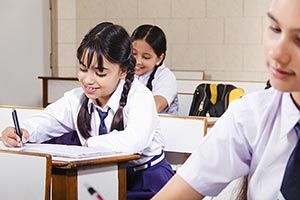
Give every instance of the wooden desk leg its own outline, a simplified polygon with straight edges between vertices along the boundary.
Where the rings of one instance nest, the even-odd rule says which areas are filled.
[[[77,170],[75,169],[52,169],[52,200],[73,200],[78,199],[77,177]]]
[[[126,168],[126,163],[119,163],[118,166],[118,172],[119,186],[118,191],[119,189],[119,200],[126,200],[127,188],[127,177],[126,179],[127,175]]]
[[[43,98],[42,102],[43,100],[42,104],[43,102],[43,107],[46,107],[48,104],[48,79],[43,79],[42,82],[42,92]]]

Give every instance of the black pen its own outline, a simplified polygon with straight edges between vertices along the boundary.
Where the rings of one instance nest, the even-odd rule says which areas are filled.
[[[22,133],[20,128],[18,119],[16,110],[14,109],[13,108],[12,115],[12,116],[15,128],[17,134],[20,138],[20,144],[21,148],[23,146],[22,137]]]

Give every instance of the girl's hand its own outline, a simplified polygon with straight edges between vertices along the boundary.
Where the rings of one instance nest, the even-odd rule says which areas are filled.
[[[6,129],[2,131],[2,141],[5,146],[10,147],[20,147],[20,137],[18,136],[14,127],[7,127]],[[29,133],[24,129],[21,129],[22,135],[22,141],[23,143],[27,141],[29,137]]]

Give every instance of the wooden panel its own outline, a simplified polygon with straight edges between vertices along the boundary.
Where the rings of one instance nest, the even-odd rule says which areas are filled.
[[[50,155],[35,153],[28,153],[16,151],[4,150],[0,150],[0,161],[1,165],[0,176],[0,199],[24,199],[39,200],[43,199],[50,200],[50,191],[51,169],[51,157]]]
[[[17,110],[18,117],[19,121],[21,121],[41,111],[43,108],[28,107],[14,106],[0,106],[0,134],[6,127],[11,126],[13,126],[12,114],[12,110],[13,108]]]
[[[189,114],[189,112],[191,105],[193,97],[193,94],[191,93],[178,93],[179,110],[179,115],[182,116],[188,116]]]
[[[178,70],[172,70],[172,71],[174,74],[177,80],[179,79],[192,80],[203,80],[204,78],[204,71],[194,71]]]
[[[118,171],[119,187],[119,200],[126,200],[127,186],[127,178],[126,163],[120,163],[118,167]]]
[[[51,103],[62,97],[65,92],[77,87],[79,87],[78,79],[75,77],[52,77],[44,76],[40,76],[37,78],[42,79],[42,89],[43,87],[42,95],[43,93],[43,98],[42,103],[43,101],[43,107],[45,107],[50,103]]]
[[[69,170],[54,168],[52,170],[52,200],[62,200],[60,199],[68,200],[72,200],[77,199],[78,195],[77,180],[77,169],[67,169]]]
[[[160,121],[161,130],[164,137],[165,147],[165,151],[175,152],[190,153],[192,152],[194,148],[198,145],[207,131],[207,119],[203,117],[196,117],[188,116],[184,117],[180,116],[173,116],[159,115]]]

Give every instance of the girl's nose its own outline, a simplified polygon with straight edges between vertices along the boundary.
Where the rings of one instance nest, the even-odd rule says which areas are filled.
[[[270,56],[277,62],[281,64],[288,64],[290,62],[291,58],[290,52],[289,50],[289,46],[290,46],[287,41],[283,38],[282,38],[276,42],[274,42],[274,45],[270,48],[269,53]]]
[[[94,75],[91,71],[92,70],[88,70],[88,72],[87,72],[85,77],[84,78],[84,82],[87,84],[93,84],[95,80]]]
[[[136,60],[136,65],[141,65],[142,63],[142,61],[141,56],[137,56],[139,55],[135,56]]]

